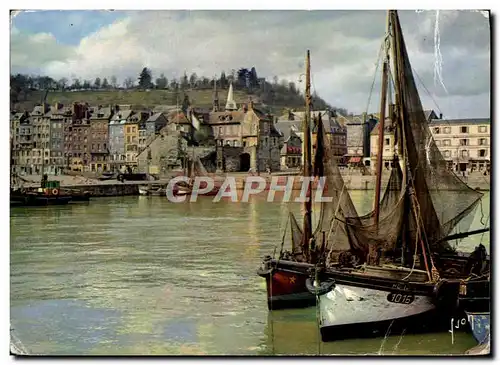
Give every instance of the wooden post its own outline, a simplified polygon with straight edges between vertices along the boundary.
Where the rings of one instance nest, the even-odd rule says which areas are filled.
[[[306,101],[305,112],[305,117],[303,122],[304,142],[304,163],[303,176],[308,179],[311,177],[312,166],[311,163],[311,137],[310,114],[311,93],[310,92],[310,52],[308,49],[306,57],[306,76],[305,97]],[[309,241],[312,236],[312,219],[311,215],[312,207],[312,203],[311,184],[309,180],[307,182],[307,188],[308,196],[304,204],[305,210],[303,226],[303,247],[309,246]]]
[[[383,155],[384,139],[384,134],[386,102],[387,93],[388,69],[388,50],[386,47],[386,57],[385,55],[382,71],[382,88],[379,123],[377,161],[376,177],[375,198],[375,204],[374,208],[375,222],[378,228],[380,209],[380,193],[381,187]],[[389,16],[387,19],[387,28],[389,25]]]

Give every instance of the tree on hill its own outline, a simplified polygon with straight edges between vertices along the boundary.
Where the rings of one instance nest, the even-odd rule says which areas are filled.
[[[196,85],[198,80],[198,77],[196,73],[192,73],[189,79],[189,83],[191,88],[195,88]]]
[[[159,89],[166,89],[168,86],[168,81],[164,74],[162,73],[159,78],[156,79],[156,87]]]
[[[249,85],[248,83],[249,79],[248,77],[250,72],[248,69],[244,68],[240,68],[237,73],[237,85],[242,88],[248,87]]]
[[[152,84],[152,75],[151,70],[146,67],[144,67],[139,76],[139,88],[146,89],[147,89],[151,88]]]
[[[116,76],[112,75],[110,79],[110,83],[113,89],[114,87],[114,89],[118,88],[118,84]]]
[[[62,78],[58,81],[58,85],[59,89],[63,91],[64,90],[66,89],[68,83],[68,79],[63,77],[64,78]]]
[[[251,89],[259,87],[258,78],[255,67],[252,67],[248,75],[250,86]]]
[[[131,77],[127,77],[127,79],[126,77],[123,83],[123,85],[125,89],[129,89],[133,87],[134,83],[134,81]]]
[[[108,89],[110,85],[109,84],[107,78],[104,78],[102,82],[102,89]]]
[[[220,77],[220,88],[224,89],[225,88],[228,86],[228,81],[227,79],[224,71],[222,71]]]
[[[98,77],[97,77],[94,82],[94,85],[95,89],[100,89],[101,87],[101,79]]]
[[[188,77],[185,71],[184,74],[181,78],[180,86],[182,90],[188,89],[187,88],[189,84],[189,83]]]
[[[72,89],[81,89],[82,87],[79,79],[78,78],[74,78],[76,79],[73,79],[73,84],[69,87]]]
[[[83,89],[87,90],[91,89],[91,82],[88,80],[84,80],[83,85]]]

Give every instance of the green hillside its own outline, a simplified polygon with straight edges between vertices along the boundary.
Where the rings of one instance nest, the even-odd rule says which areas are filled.
[[[107,91],[101,90],[79,91],[50,91],[47,95],[46,102],[52,104],[59,102],[66,105],[76,102],[86,102],[92,105],[101,105],[130,104],[137,108],[151,108],[157,105],[176,105],[176,103],[182,104],[184,96],[183,92],[176,93],[168,90],[160,90],[154,89],[149,91],[137,90],[113,90]],[[196,107],[210,107],[212,104],[213,94],[213,90],[187,90],[186,93],[189,97],[191,104]],[[15,109],[21,110],[25,109],[30,110],[43,99],[44,92],[40,91],[33,91],[27,97],[14,105]],[[250,96],[257,104],[260,100],[257,96],[235,89],[234,94],[235,101],[239,104],[249,101]],[[227,90],[219,90],[219,102],[222,107],[226,103]]]
[[[11,109],[17,111],[32,110],[35,105],[40,103],[44,100],[52,105],[57,102],[67,105],[77,102],[85,102],[91,105],[102,105],[127,104],[137,109],[144,108],[152,108],[159,105],[173,105],[182,104],[185,94],[188,95],[191,105],[195,107],[208,108],[212,106],[213,98],[212,82],[206,77],[199,78],[193,73],[189,79],[186,74],[179,81],[172,79],[168,85],[166,78],[159,78],[153,84],[149,69],[144,68],[139,79],[139,86],[135,85],[132,78],[127,78],[122,89],[115,81],[111,85],[104,79],[96,78],[93,84],[90,80],[84,80],[82,85],[79,79],[74,79],[72,84],[68,86],[68,80],[64,78],[58,81],[46,76],[34,76],[19,74],[10,76],[10,93]],[[302,92],[295,83],[284,80],[278,82],[278,78],[274,76],[272,84],[264,78],[258,78],[255,69],[240,69],[236,75],[231,75],[231,81],[222,73],[217,81],[218,89],[219,103],[223,107],[226,101],[228,84],[233,83],[235,101],[240,105],[251,100],[263,110],[276,114],[287,108],[301,110],[305,105],[305,100]],[[315,109],[341,109],[330,105],[314,92],[312,96],[312,104]]]

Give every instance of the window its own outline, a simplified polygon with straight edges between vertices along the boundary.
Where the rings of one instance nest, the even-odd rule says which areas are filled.
[[[486,157],[487,155],[487,150],[483,149],[482,149],[480,150],[479,151],[479,157]]]
[[[385,140],[385,145],[390,145],[390,140],[391,139],[387,138]]]
[[[467,146],[468,144],[468,140],[466,139],[460,139],[460,146]]]
[[[221,127],[219,127],[219,135],[222,135],[223,133],[223,128]]]
[[[487,131],[487,127],[485,126],[479,126],[478,129],[479,132],[482,133],[486,133]]]
[[[460,127],[461,134],[462,133],[468,133],[468,128],[467,126],[464,126]]]
[[[127,128],[127,133],[130,133],[130,129],[131,129],[129,125]]]
[[[436,146],[440,146],[441,145],[441,141],[440,140],[436,140],[435,142]]]
[[[462,150],[461,153],[461,157],[465,158],[463,157],[468,157],[468,151],[466,150]]]
[[[451,132],[451,127],[445,127],[444,130],[445,135],[446,134],[450,134]]]
[[[437,134],[441,133],[440,132],[440,128],[439,127],[435,127],[434,129],[434,133]]]
[[[450,146],[451,144],[451,140],[447,139],[445,140],[443,140],[443,145],[446,146]]]
[[[487,139],[485,138],[480,138],[482,139],[478,139],[478,144],[481,145],[487,145],[488,143],[487,144]]]

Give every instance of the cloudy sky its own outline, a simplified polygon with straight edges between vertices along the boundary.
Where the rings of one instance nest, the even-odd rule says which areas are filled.
[[[384,33],[386,12],[382,11],[327,11],[44,11],[20,13],[13,18],[11,29],[11,71],[48,75],[57,79],[64,77],[90,79],[115,75],[121,80],[128,76],[136,78],[143,66],[152,68],[154,78],[164,72],[168,79],[192,72],[211,78],[214,74],[242,67],[255,67],[259,76],[271,80],[274,75],[298,82],[303,71],[305,50],[310,48],[314,90],[331,104],[358,113],[366,110],[373,80],[378,56]],[[490,39],[489,18],[478,11],[439,11],[439,46],[444,87],[435,76],[437,60],[435,46],[436,11],[400,11],[400,17],[412,65],[424,87],[420,87],[424,108],[440,109],[445,118],[490,117]],[[379,103],[378,81],[369,108],[371,112],[376,111]]]

